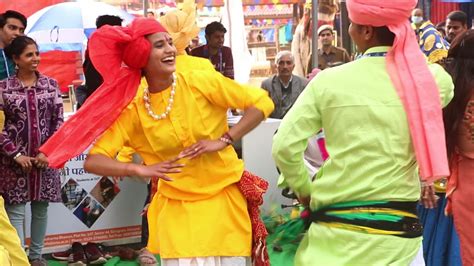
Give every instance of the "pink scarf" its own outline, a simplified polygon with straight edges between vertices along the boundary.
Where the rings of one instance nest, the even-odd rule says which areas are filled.
[[[359,25],[370,25],[376,27],[387,26],[396,36],[393,46],[387,54],[387,70],[406,111],[412,140],[422,179],[429,182],[449,175],[449,171],[445,141],[439,90],[432,75],[427,66],[426,60],[418,46],[414,32],[409,23],[408,19],[417,2],[416,0],[383,1],[379,0],[347,0],[347,6],[350,20]]]

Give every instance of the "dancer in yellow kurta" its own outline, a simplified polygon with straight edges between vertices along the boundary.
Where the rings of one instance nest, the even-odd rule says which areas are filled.
[[[216,263],[222,265],[246,265],[251,255],[252,243],[252,231],[246,199],[237,186],[244,169],[243,163],[237,156],[230,143],[240,138],[255,127],[273,111],[273,103],[264,90],[238,84],[214,71],[189,71],[184,74],[175,71],[176,50],[169,35],[159,23],[150,19],[137,19],[127,28],[105,26],[94,33],[90,40],[92,60],[100,73],[104,75],[104,83],[62,130],[41,148],[49,157],[51,165],[60,165],[70,156],[76,153],[97,137],[102,128],[106,130],[95,143],[85,163],[85,170],[96,174],[110,176],[125,176],[160,177],[159,187],[148,211],[150,231],[149,250],[155,253],[159,252],[164,265],[179,263]],[[114,158],[123,146],[132,147],[143,159],[145,165],[117,162]],[[89,128],[90,132],[74,132],[81,141],[76,147],[57,147],[57,143],[63,141],[70,129],[79,126]],[[238,108],[246,111],[239,122],[229,130],[226,116],[228,108]],[[101,116],[101,107],[108,105],[109,115],[115,119]],[[117,90],[123,90],[128,100],[113,97]],[[141,72],[146,77],[148,87],[139,86]],[[143,91],[143,97],[135,97],[138,89]]]
[[[250,227],[245,200],[235,185],[239,180],[243,171],[243,162],[237,158],[234,150],[230,145],[221,150],[203,154],[191,160],[186,159],[179,161],[185,164],[181,172],[168,175],[174,180],[169,182],[160,182],[159,190],[149,209],[150,238],[148,248],[153,252],[159,252],[163,258],[221,256],[250,256]],[[264,92],[257,89],[243,87],[214,72],[197,71],[184,76],[178,74],[176,90],[173,107],[169,119],[156,121],[148,115],[142,99],[137,98],[121,115],[115,123],[94,146],[90,154],[101,154],[112,157],[118,152],[118,148],[125,145],[134,147],[141,156],[147,166],[176,157],[184,148],[192,145],[202,139],[217,139],[228,130],[226,112],[228,107],[247,109],[252,105],[266,113],[273,108]],[[167,105],[171,90],[151,94],[151,102],[157,113],[163,112]],[[204,141],[194,147],[202,149],[218,144]],[[205,89],[190,84],[206,84]]]

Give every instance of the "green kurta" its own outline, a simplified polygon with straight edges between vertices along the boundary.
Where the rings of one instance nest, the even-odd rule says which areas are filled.
[[[311,196],[311,209],[314,210],[337,203],[356,201],[385,200],[392,201],[415,201],[419,199],[420,188],[414,151],[412,146],[407,119],[403,106],[386,70],[386,62],[384,56],[362,57],[354,62],[320,72],[310,83],[284,118],[274,139],[273,148],[273,155],[285,181],[291,189],[301,196]],[[313,223],[298,250],[295,260],[295,265],[408,265],[416,254],[421,244],[421,237],[412,239],[390,236],[364,234],[342,229],[330,228]],[[321,168],[314,182],[310,182],[310,178],[303,162],[303,153],[307,145],[307,139],[317,133],[323,127],[325,131],[327,149],[330,157]],[[438,84],[443,105],[447,104],[453,96],[453,86],[451,78],[439,65],[434,64],[429,66]],[[389,47],[373,47],[365,53],[376,53],[388,51]]]

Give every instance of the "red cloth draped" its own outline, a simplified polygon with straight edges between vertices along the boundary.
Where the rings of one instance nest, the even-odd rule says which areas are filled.
[[[48,158],[50,167],[59,168],[63,166],[66,161],[81,153],[117,119],[121,112],[135,97],[141,76],[141,70],[147,63],[151,49],[151,45],[145,36],[154,33],[166,31],[155,19],[137,18],[127,27],[107,26],[102,27],[93,34],[89,44],[91,61],[104,79],[103,83],[85,103],[78,112],[68,119],[62,126],[40,149]]]
[[[259,206],[263,204],[263,196],[268,188],[268,182],[261,178],[247,171],[244,171],[240,180],[237,185],[244,196],[247,199],[248,209],[251,221],[252,229],[252,257],[253,265],[258,266],[269,266],[270,264],[269,258],[267,250],[266,239],[268,233],[264,224],[260,216]]]
[[[378,0],[348,0],[347,5],[349,17],[353,22],[362,25],[370,25],[376,27],[387,26],[396,36],[393,46],[387,54],[387,70],[406,111],[412,140],[422,179],[428,181],[432,181],[449,175],[449,171],[445,140],[439,91],[433,76],[427,66],[426,60],[418,46],[414,32],[409,23],[408,19],[412,10],[416,7],[417,0],[382,1]]]

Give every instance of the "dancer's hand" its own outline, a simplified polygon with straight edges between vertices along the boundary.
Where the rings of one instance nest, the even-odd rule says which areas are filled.
[[[28,156],[22,155],[21,155],[15,159],[15,162],[19,164],[22,168],[24,172],[28,173],[31,171],[32,167],[33,166],[32,161],[34,161],[34,158]]]
[[[435,193],[434,185],[432,184],[422,184],[421,191],[421,202],[424,207],[430,209],[435,208],[437,204],[437,202],[439,198]]]
[[[43,153],[39,153],[34,159],[33,163],[34,163],[37,168],[41,168],[43,169],[47,168],[49,164],[48,159]]]
[[[218,140],[201,140],[196,143],[184,149],[178,156],[178,158],[183,158],[188,157],[186,158],[192,159],[202,154],[207,153],[219,151],[225,148],[228,144],[222,141]]]
[[[149,166],[136,164],[130,164],[134,167],[133,171],[134,175],[147,178],[152,177],[157,177],[162,179],[166,181],[174,181],[170,177],[165,174],[172,173],[177,173],[181,172],[181,168],[185,165],[183,164],[175,163],[180,159],[175,157],[175,159],[158,163]]]
[[[310,204],[310,200],[311,200],[310,196],[306,196],[304,197],[298,197],[298,202],[299,200],[300,204],[306,208],[308,208]]]

